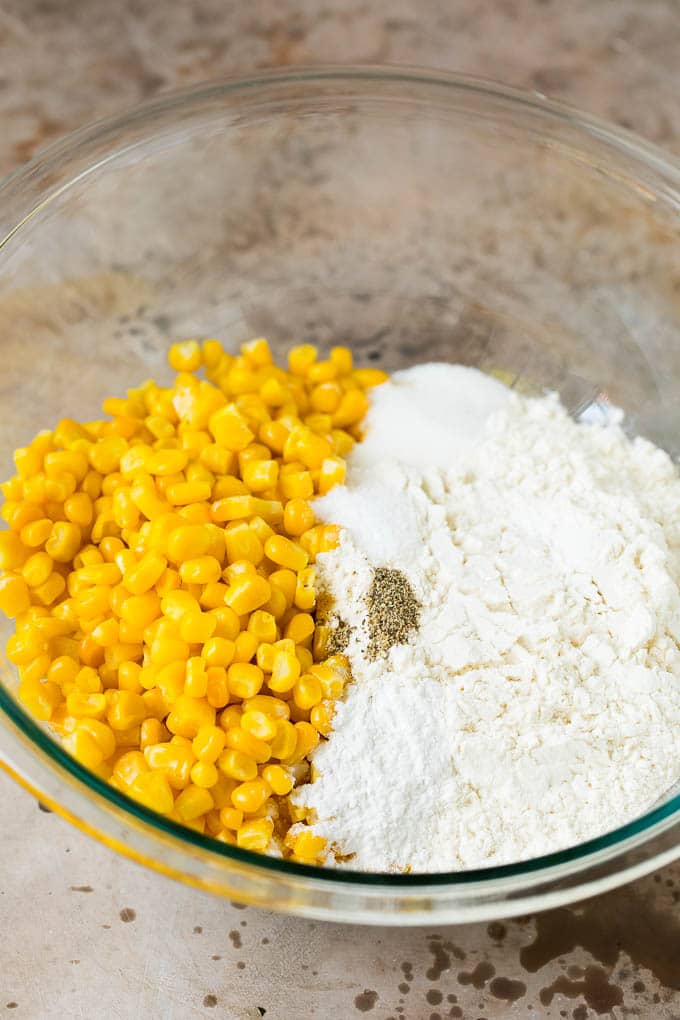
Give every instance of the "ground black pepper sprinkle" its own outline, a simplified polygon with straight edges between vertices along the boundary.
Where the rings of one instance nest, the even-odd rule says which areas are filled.
[[[367,619],[369,640],[367,650],[367,657],[372,661],[387,654],[393,645],[406,643],[411,633],[418,627],[421,608],[408,579],[400,570],[382,567],[375,569],[372,582],[366,599],[368,611]]]

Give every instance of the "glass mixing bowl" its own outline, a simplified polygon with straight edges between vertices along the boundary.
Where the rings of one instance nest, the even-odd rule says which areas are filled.
[[[266,335],[279,354],[291,343],[350,344],[359,362],[392,369],[419,361],[441,359],[476,365],[530,390],[555,389],[574,413],[608,398],[626,409],[629,428],[680,454],[680,171],[665,155],[630,135],[542,99],[481,81],[416,71],[362,68],[278,71],[179,92],[70,136],[11,177],[0,190],[0,336],[2,354],[0,468],[4,478],[12,472],[11,450],[63,416],[94,417],[102,399],[148,377],[168,378],[164,357],[171,339],[216,334],[231,347],[252,336]],[[451,874],[380,875],[302,866],[222,845],[145,810],[80,767],[16,702],[14,671],[5,662],[0,681],[0,752],[6,769],[37,796],[83,829],[140,862],[212,892],[269,908],[337,920],[406,924],[478,920],[540,909],[615,886],[680,856],[680,797],[671,794],[640,819],[578,847],[514,865]]]

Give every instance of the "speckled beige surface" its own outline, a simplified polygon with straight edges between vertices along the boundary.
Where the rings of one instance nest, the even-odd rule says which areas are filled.
[[[360,929],[292,920],[209,898],[140,869],[85,838],[0,775],[0,1016],[45,1020],[113,1018],[267,1020],[368,1017],[372,1020],[473,1020],[522,1017],[585,1020],[599,1015],[667,1020],[680,1017],[680,864],[585,905],[510,922],[437,930]],[[631,128],[680,153],[680,8],[675,0],[575,0],[571,2],[406,0],[321,3],[310,0],[237,4],[229,0],[197,0],[193,4],[126,0],[5,0],[0,3],[0,173],[10,171],[49,139],[164,89],[273,64],[362,61],[422,64],[483,74],[560,97]]]

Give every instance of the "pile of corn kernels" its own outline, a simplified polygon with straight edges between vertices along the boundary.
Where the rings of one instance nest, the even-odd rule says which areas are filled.
[[[333,707],[350,676],[344,655],[324,656],[323,627],[315,627],[315,556],[337,544],[338,528],[316,524],[311,500],[345,479],[345,463],[368,407],[367,390],[387,378],[380,370],[353,368],[351,352],[339,346],[323,361],[309,344],[290,349],[287,370],[275,365],[265,339],[244,344],[238,357],[227,354],[217,340],[174,344],[168,358],[177,375],[170,389],[150,382],[102,405],[110,419],[79,424],[67,418],[14,453],[17,474],[3,485],[2,515],[10,529],[0,533],[0,608],[17,623],[5,653],[20,673],[19,698],[36,717],[50,725],[76,760],[146,807],[226,843],[317,864],[325,855],[324,841],[299,824],[307,819],[287,798],[293,787],[310,779],[310,753],[332,730]]]

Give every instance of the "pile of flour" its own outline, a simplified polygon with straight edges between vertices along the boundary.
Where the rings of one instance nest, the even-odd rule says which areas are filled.
[[[628,440],[616,422],[602,426],[574,423],[554,396],[525,400],[478,371],[457,366],[425,365],[399,373],[374,392],[365,441],[352,452],[347,482],[315,503],[320,518],[345,525],[339,548],[319,558],[322,580],[352,632],[347,650],[354,677],[336,711],[333,734],[314,754],[316,780],[295,793],[296,801],[314,810],[317,832],[355,867],[379,871],[443,871],[518,861],[576,844],[632,819],[664,794],[680,773],[680,478],[668,456],[645,440]],[[369,660],[366,598],[376,566],[402,570],[421,605],[418,631],[378,660]]]

